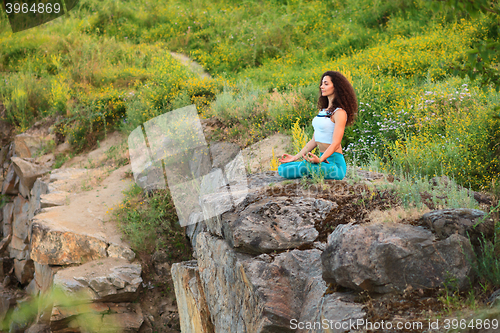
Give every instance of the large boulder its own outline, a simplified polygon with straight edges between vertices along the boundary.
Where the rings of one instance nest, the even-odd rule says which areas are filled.
[[[103,236],[73,232],[58,225],[49,219],[51,211],[34,216],[31,225],[31,236],[30,240],[31,250],[30,254],[32,259],[41,264],[60,265],[66,265],[76,263],[84,263],[93,260],[106,257],[108,244]]]
[[[230,243],[235,248],[248,253],[268,253],[281,250],[292,249],[302,246],[312,244],[320,234],[314,226],[324,220],[329,213],[338,205],[334,202],[321,199],[297,197],[272,197],[262,199],[250,204],[242,209],[224,214],[221,226],[225,237]]]
[[[215,332],[295,332],[291,325],[295,322],[314,322],[323,314],[328,313],[332,314],[331,320],[345,322],[364,318],[365,314],[361,305],[348,301],[339,301],[339,297],[349,298],[347,293],[334,293],[333,299],[326,301],[324,297],[327,287],[321,276],[321,251],[316,249],[287,251],[274,256],[263,254],[256,257],[237,252],[223,240],[202,231],[197,237],[196,246],[199,273]]]
[[[339,284],[343,286],[357,290],[365,290],[379,293],[400,292],[411,286],[413,289],[441,287],[447,282],[449,288],[456,288],[464,291],[470,287],[472,275],[472,263],[474,255],[470,242],[463,236],[454,234],[444,240],[438,241],[432,232],[421,227],[395,223],[373,223],[361,225],[350,224],[339,225],[328,237],[328,246],[321,256],[323,267],[323,276],[326,281]]]

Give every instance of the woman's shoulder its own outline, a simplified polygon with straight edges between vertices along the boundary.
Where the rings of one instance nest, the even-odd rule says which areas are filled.
[[[338,114],[337,111],[342,111],[345,113],[347,119],[348,113],[347,115],[347,111],[340,107],[336,108],[332,113],[331,118],[333,122],[333,120],[336,114]],[[341,113],[343,112],[339,112]],[[335,124],[335,121],[334,122]]]

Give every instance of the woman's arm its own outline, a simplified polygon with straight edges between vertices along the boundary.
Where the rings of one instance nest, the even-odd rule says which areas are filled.
[[[314,135],[314,133],[312,138],[298,154],[294,156],[295,160],[299,159],[300,158],[305,154],[306,154],[314,149],[316,146],[317,145],[315,141]]]
[[[335,152],[336,152],[341,145],[341,140],[342,140],[347,120],[347,113],[342,109],[337,110],[339,111],[341,110],[345,112],[336,112],[333,116],[335,121],[335,125],[334,132],[332,138],[332,144],[328,147],[320,158],[320,162],[323,162]]]

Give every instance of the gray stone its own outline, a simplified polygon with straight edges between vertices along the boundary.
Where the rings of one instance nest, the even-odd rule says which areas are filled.
[[[322,270],[319,250],[294,250],[281,253],[272,257],[266,253],[255,257],[237,252],[221,239],[203,232],[198,235],[197,242],[198,267],[203,289],[215,332],[294,332],[289,323],[293,319],[304,321],[315,321],[317,313],[313,309],[322,308],[322,312],[337,311],[333,306],[341,306],[338,314],[347,314],[342,320],[348,320],[364,316],[362,305],[353,303],[345,304],[328,301],[326,309],[322,297],[326,291],[327,287],[321,276]]]
[[[250,204],[243,209],[227,213],[222,216],[221,225],[213,225],[214,218],[207,223],[212,232],[223,236],[236,248],[247,253],[267,253],[279,250],[292,249],[303,245],[312,244],[320,234],[315,228],[315,224],[325,219],[329,212],[337,206],[335,202],[319,199],[295,197],[270,197]],[[224,229],[223,233],[217,231],[220,226]]]
[[[58,271],[54,276],[53,285],[62,288],[69,296],[76,297],[79,293],[88,298],[80,301],[85,302],[90,300],[104,302],[126,302],[133,301],[137,296],[138,289],[142,283],[141,272],[141,265],[138,263],[129,263],[127,260],[119,258],[107,258],[99,260],[91,261],[79,266],[66,268]]]
[[[129,261],[133,261],[135,258],[135,254],[131,249],[121,245],[113,244],[109,244],[108,248],[107,249],[107,253],[108,257],[119,258],[121,258],[125,259]]]
[[[14,126],[6,120],[0,119],[0,145],[3,146],[5,145],[11,140],[12,134],[14,130]],[[3,114],[4,107],[2,103],[0,101],[0,113]]]
[[[51,333],[50,326],[46,324],[34,324],[25,331],[27,333]]]
[[[107,257],[106,249],[108,245],[103,239],[97,238],[90,235],[71,232],[60,228],[53,227],[53,224],[39,219],[39,217],[46,218],[51,214],[48,213],[41,217],[41,214],[34,217],[31,223],[31,235],[30,240],[31,250],[30,254],[32,259],[42,264],[59,265],[66,265],[74,263],[82,263],[97,259]]]
[[[68,192],[62,191],[58,191],[47,194],[43,194],[40,198],[40,202],[41,208],[45,208],[65,205],[66,201],[66,198],[70,195]]]
[[[3,236],[6,237],[12,234],[12,223],[14,207],[14,203],[7,203],[3,208],[3,214],[4,220],[3,218],[2,226]]]
[[[17,279],[22,285],[26,285],[27,284],[33,279],[34,273],[34,265],[33,261],[29,259],[27,260],[20,260],[14,259],[14,263],[15,273]]]
[[[7,294],[0,294],[0,323],[3,323],[3,321],[5,318],[5,317],[11,306],[11,296]]]
[[[20,182],[19,185],[19,192],[21,196],[29,200],[30,196],[30,189],[22,182]]]
[[[219,168],[224,169],[225,166],[237,156],[240,151],[240,147],[236,144],[227,142],[210,142],[210,152],[212,159],[213,163],[212,164],[212,168]]]
[[[50,169],[42,165],[39,165],[18,157],[13,157],[12,160],[14,169],[16,173],[19,177],[21,183],[30,191],[37,178],[45,174],[50,172]]]
[[[52,286],[53,279],[53,275],[61,268],[53,267],[35,262],[34,261],[34,266],[35,270],[34,274],[34,278],[36,290],[43,294],[49,291]]]
[[[36,212],[42,208],[41,205],[41,196],[48,193],[48,184],[41,180],[42,179],[37,179],[34,184],[32,189],[31,190],[31,196],[30,200],[28,218],[31,219],[33,218]]]
[[[20,179],[17,175],[14,169],[13,165],[12,163],[9,167],[6,175],[2,185],[2,194],[6,194],[15,195],[19,193],[19,183]]]
[[[19,238],[22,242],[27,244],[28,235],[29,227],[28,221],[29,221],[28,217],[29,211],[29,201],[24,198],[18,195],[14,200],[13,221],[12,226],[12,230],[13,236]]]
[[[203,214],[201,213],[193,213],[190,217],[190,221],[188,225],[186,227],[186,235],[190,240],[192,248],[196,248],[196,238],[198,234],[202,232],[206,232],[208,230],[205,222],[200,222],[203,218]],[[195,253],[192,254],[195,255]]]
[[[448,284],[449,288],[465,290],[470,287],[472,276],[472,269],[471,264],[474,259],[472,247],[467,239],[462,236],[455,234],[442,241],[436,241],[435,237],[430,231],[423,228],[409,225],[393,223],[374,223],[359,225],[352,224],[340,225],[328,236],[328,245],[326,250],[322,253],[323,277],[326,281],[335,283],[357,290],[366,290],[380,293],[401,292],[410,286],[415,289],[441,287],[452,278],[457,279],[455,284]]]
[[[29,244],[26,243],[22,240],[14,235],[13,235],[11,239],[10,243],[8,247],[11,259],[12,258],[14,258],[20,260],[25,260],[30,259],[29,250]]]
[[[432,211],[424,214],[421,218],[422,223],[428,226],[435,234],[438,240],[443,240],[456,233],[462,236],[466,237],[470,236],[472,243],[479,246],[479,240],[484,236],[487,240],[493,237],[495,223],[492,218],[484,218],[486,214],[482,210],[463,208],[457,208],[455,209],[445,209]]]

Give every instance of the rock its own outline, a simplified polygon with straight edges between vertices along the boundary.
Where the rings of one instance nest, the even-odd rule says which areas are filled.
[[[35,162],[38,164],[43,165],[48,168],[50,168],[54,165],[55,161],[55,156],[53,153],[49,153],[41,156],[35,159]]]
[[[63,228],[59,228],[48,219],[51,212],[35,215],[31,223],[31,258],[40,264],[61,265],[66,265],[74,263],[84,263],[93,260],[107,257],[106,249],[108,245],[104,239],[99,238],[89,235],[72,232]],[[47,220],[43,220],[46,216]]]
[[[19,192],[24,198],[29,199],[30,197],[30,189],[28,187],[27,188],[23,182],[20,182],[19,185]]]
[[[37,179],[34,184],[32,189],[31,190],[31,194],[30,198],[28,218],[31,220],[38,211],[42,208],[41,205],[41,196],[47,194],[48,192],[48,184],[41,180],[42,179]]]
[[[59,271],[54,275],[53,285],[62,288],[68,296],[75,297],[80,293],[89,297],[91,301],[108,302],[128,302],[133,301],[137,297],[138,289],[142,282],[141,273],[141,265],[138,263],[129,263],[127,260],[119,258],[108,258],[89,262],[79,266],[66,268]],[[83,299],[80,301],[84,302],[87,300]]]
[[[8,236],[12,234],[12,223],[14,207],[14,203],[7,203],[3,208],[3,216],[4,218],[2,224],[2,229],[3,235],[4,237]]]
[[[479,240],[484,236],[487,240],[493,237],[495,224],[492,218],[484,219],[486,213],[478,209],[459,208],[456,209],[445,209],[432,211],[424,214],[421,218],[421,222],[429,227],[436,235],[437,239],[441,240],[447,238],[451,235],[456,233],[462,236],[466,237],[470,236],[471,242],[475,245],[479,245]],[[483,222],[478,221],[484,218]]]
[[[11,239],[10,243],[8,247],[10,255],[10,257],[20,260],[25,260],[29,259],[29,250],[28,245],[30,245],[26,243],[22,240],[14,235],[13,235]]]
[[[3,280],[8,274],[11,270],[13,266],[14,262],[14,259],[6,257],[7,258],[0,258],[0,280]],[[1,319],[0,321],[1,323]]]
[[[34,324],[25,331],[25,333],[51,333],[50,326],[45,324]]]
[[[4,146],[4,145],[8,144],[11,139],[13,131],[14,131],[14,126],[8,122],[2,119],[0,119],[0,146]],[[0,110],[4,110],[3,105],[0,101]],[[4,112],[0,111],[0,114]]]
[[[33,135],[25,133],[14,136],[14,140],[16,147],[16,152],[17,156],[22,158],[27,157],[33,157],[37,156],[42,149],[45,142],[44,137],[42,136]],[[17,153],[17,146],[22,146],[24,156]]]
[[[16,173],[14,169],[13,164],[11,164],[8,170],[2,186],[2,194],[8,194],[15,195],[19,193],[19,180],[20,180]]]
[[[343,308],[329,310],[324,308],[325,303],[322,298],[326,291],[327,287],[321,276],[322,272],[320,256],[322,252],[316,249],[287,251],[273,257],[267,254],[254,257],[234,251],[224,240],[204,232],[198,234],[196,251],[198,256],[198,267],[203,289],[215,332],[293,332],[290,326],[292,318],[301,321],[316,321],[314,309],[323,307],[322,311],[336,311],[340,314],[347,314],[342,320],[347,321],[364,316],[361,304],[349,303],[348,305],[329,301],[328,306],[339,305]],[[347,296],[344,292],[335,295]],[[180,309],[187,305],[179,305]],[[182,286],[178,280],[177,285]]]
[[[55,150],[55,154],[64,154],[70,151],[71,151],[71,147],[70,143],[66,141],[61,144],[58,145]]]
[[[7,250],[8,250],[8,246],[10,245],[10,242],[12,238],[12,235],[8,235],[8,236],[3,238],[0,242],[0,254]]]
[[[40,198],[40,202],[41,208],[45,208],[65,205],[66,201],[66,199],[70,194],[70,193],[62,191],[55,191],[57,192],[52,192],[48,194],[42,194]]]
[[[4,165],[7,161],[7,157],[10,147],[9,145],[4,145],[0,143],[0,170],[3,169]]]
[[[320,233],[315,229],[315,224],[324,220],[331,210],[337,207],[337,203],[321,199],[294,197],[272,197],[259,200],[250,204],[243,209],[224,214],[219,225],[213,226],[214,219],[207,221],[208,228],[216,234],[223,235],[233,247],[248,253],[267,253],[277,250],[291,249],[313,243]],[[224,228],[222,233],[217,229]]]
[[[112,313],[101,315],[93,313],[84,317],[82,316],[77,317],[78,327],[86,327],[91,328],[91,332],[107,332],[111,333],[118,332],[129,333],[138,332],[144,320],[144,318],[139,304],[131,304],[127,306],[127,311],[119,313]],[[89,327],[89,321],[93,324]]]
[[[431,185],[435,187],[435,186],[439,186],[441,185],[444,187],[448,187],[450,180],[448,177],[443,175],[443,176],[438,177],[438,176],[433,177],[430,181],[431,181]]]
[[[14,140],[14,156],[22,158],[31,158],[32,156],[31,152],[29,148],[24,141],[25,140],[20,139],[16,140],[15,138]]]
[[[452,277],[456,278],[456,284],[447,286],[453,289],[465,290],[469,288],[472,271],[471,265],[474,255],[470,244],[467,239],[462,236],[455,234],[442,241],[436,241],[435,236],[429,231],[423,228],[403,224],[375,223],[360,225],[351,224],[345,225],[339,225],[328,237],[328,246],[321,256],[323,268],[323,277],[325,281],[339,284],[345,287],[357,290],[365,290],[378,293],[401,292],[409,286],[415,289],[442,287],[448,278]]]
[[[108,248],[107,249],[107,253],[108,257],[118,258],[122,258],[127,260],[131,262],[135,259],[135,253],[129,248],[120,245],[114,244],[109,244]]]
[[[240,151],[239,145],[233,143],[227,142],[210,142],[210,154],[212,158],[213,162],[212,164],[212,168],[220,168],[222,169],[237,156]]]
[[[173,264],[171,272],[175,290],[181,326],[181,332],[186,333],[211,333],[215,332],[210,316],[203,289],[196,260]]]
[[[155,272],[157,275],[166,277],[166,276],[170,275],[171,268],[169,262],[169,257],[166,251],[160,250],[153,253],[152,260],[153,265]]]
[[[38,295],[38,291],[36,287],[36,284],[35,279],[32,279],[26,287],[25,290],[26,294],[31,295],[29,296],[35,297]]]
[[[2,293],[1,295],[0,293],[0,323],[4,323],[3,322],[11,306],[11,295]]]
[[[291,143],[291,137],[281,133],[277,133],[268,137],[245,148],[242,152],[245,159],[245,165],[249,173],[254,174],[260,171],[269,170],[274,148],[274,155],[278,157],[285,153],[289,153],[288,148],[287,148]],[[280,177],[282,182],[286,178],[281,178],[278,174],[276,171],[272,171],[276,176]]]
[[[34,265],[33,261],[29,259],[27,260],[20,260],[14,259],[14,263],[15,273],[17,279],[22,285],[26,285],[27,284],[33,279],[34,271]]]
[[[53,306],[50,321],[50,327],[51,331],[59,331],[67,328],[69,323],[73,320],[79,315],[83,315],[96,314],[103,315],[109,312],[110,308],[108,304],[104,303],[91,303],[87,304],[83,304],[63,306]],[[81,327],[87,327],[89,323],[88,324]]]
[[[148,191],[159,189],[166,189],[166,183],[161,162],[155,162],[146,167],[142,172],[138,173],[134,173],[134,178],[138,186],[142,188],[143,190]]]
[[[34,277],[35,285],[37,292],[43,294],[49,291],[52,286],[53,282],[53,277],[56,272],[62,268],[54,267],[48,265],[44,265],[34,261],[34,270],[35,268]]]
[[[50,169],[38,164],[33,163],[21,158],[17,157],[13,157],[12,160],[14,169],[16,173],[20,178],[20,182],[24,184],[28,190],[32,190],[31,189],[37,178],[45,174],[50,172]]]
[[[25,243],[27,244],[29,225],[28,226],[29,201],[22,197],[18,195],[14,200],[13,218],[12,227],[12,232],[13,236],[18,238],[21,243]]]
[[[193,213],[190,217],[189,223],[186,227],[186,236],[190,239],[192,248],[196,248],[196,239],[197,235],[201,232],[206,232],[208,229],[205,222],[201,222],[203,219],[203,214],[201,213]],[[192,254],[195,255],[195,253]]]

